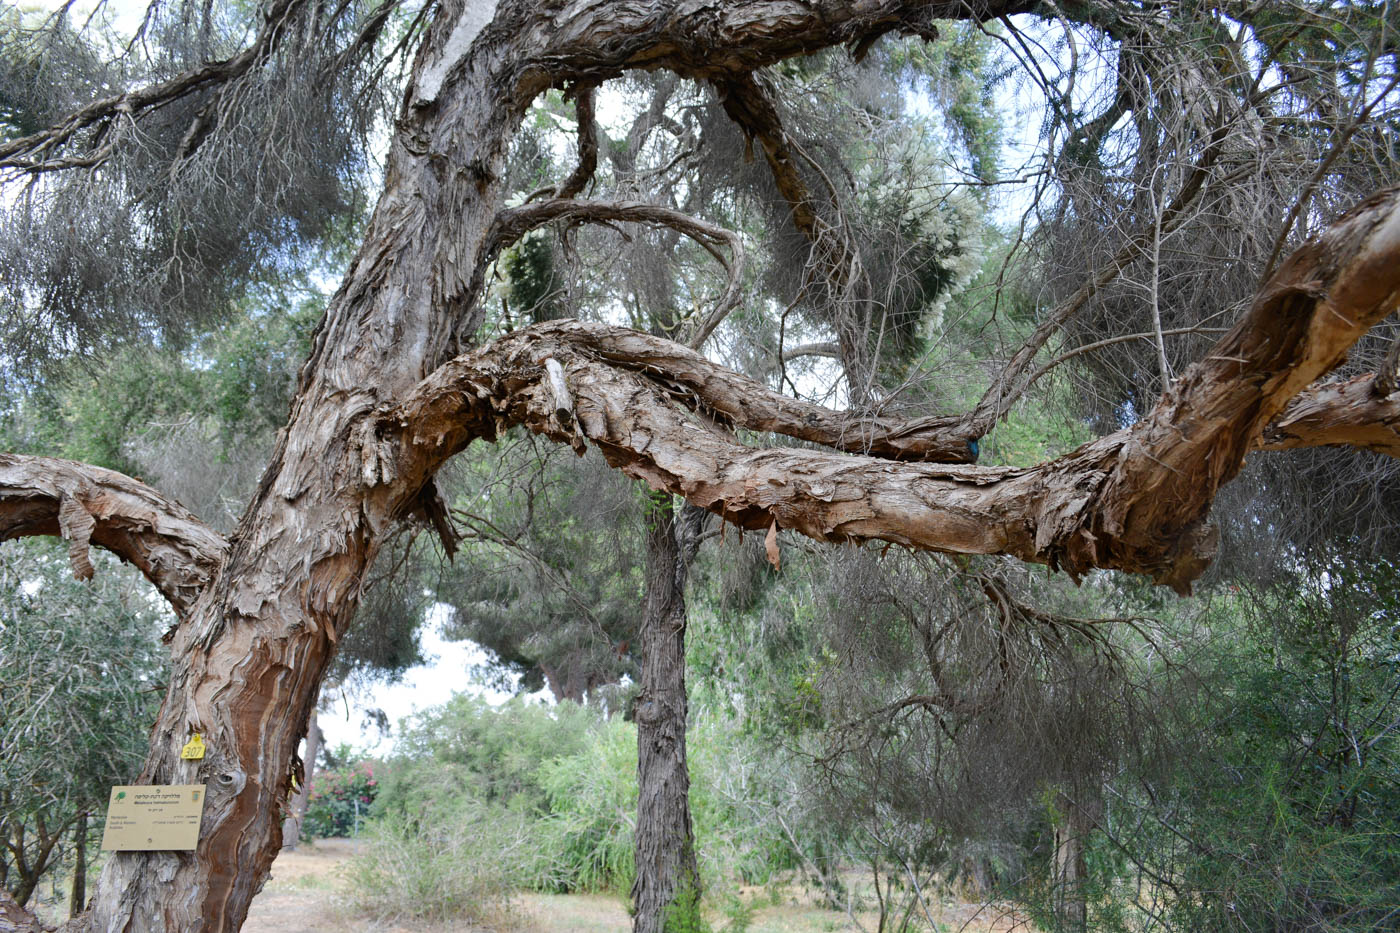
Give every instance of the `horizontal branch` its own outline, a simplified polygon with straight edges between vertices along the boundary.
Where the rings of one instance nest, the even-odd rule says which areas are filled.
[[[720,4],[594,3],[573,5],[552,18],[548,49],[538,65],[555,78],[610,78],[625,70],[665,68],[694,79],[724,79],[740,76],[792,56],[807,54],[838,44],[847,44],[858,56],[880,37],[892,32],[933,39],[937,18],[984,21],[1035,9],[1040,0],[766,0],[735,0]]]
[[[1345,446],[1362,448],[1400,459],[1400,394],[1380,395],[1375,390],[1376,378],[1372,373],[1343,382],[1318,384],[1307,388],[1264,430],[1254,450],[1282,450],[1324,446]]]
[[[713,308],[698,323],[688,342],[691,347],[699,347],[738,304],[745,261],[745,253],[741,237],[732,231],[672,208],[635,201],[613,201],[579,200],[567,196],[529,203],[502,211],[497,217],[487,244],[487,255],[495,255],[532,230],[551,222],[590,223],[629,222],[664,227],[678,231],[701,245],[727,270],[728,278],[725,290]],[[731,258],[727,260],[715,247],[728,246]]]
[[[88,550],[90,544],[101,546],[136,566],[182,617],[216,573],[227,551],[227,542],[186,509],[142,483],[118,472],[65,460],[0,453],[0,541],[31,535],[53,535],[67,538],[73,571],[79,579],[89,579],[93,573]]]
[[[748,448],[715,422],[715,414],[746,427],[817,441],[826,431],[849,450],[851,424],[834,413],[777,395],[674,344],[623,329],[565,321],[527,329],[447,364],[423,381],[402,405],[381,414],[385,425],[400,428],[401,456],[441,461],[477,438],[493,439],[502,427],[519,424],[580,449],[592,442],[616,468],[751,529],[787,528],[826,541],[880,540],[945,552],[1009,555],[1079,575],[1097,567],[1142,573],[1184,592],[1214,555],[1213,533],[1204,522],[1218,489],[1237,474],[1246,456],[1280,413],[1300,439],[1330,390],[1321,386],[1289,408],[1304,389],[1335,366],[1359,337],[1400,304],[1400,191],[1391,190],[1368,199],[1290,257],[1239,322],[1204,359],[1189,367],[1143,421],[1031,469],[915,463],[817,450]],[[571,416],[561,417],[544,361],[560,366],[573,399]],[[1314,439],[1339,437],[1319,430]]]
[[[593,323],[566,321],[552,323],[546,328],[553,338],[567,343],[575,356],[585,355],[614,366],[645,373],[671,389],[672,397],[705,414],[720,416],[726,424],[754,431],[771,432],[844,451],[895,460],[971,463],[977,459],[969,443],[974,438],[959,431],[960,417],[938,417],[910,420],[854,415],[783,395],[753,379],[718,365],[695,351],[664,339],[625,328]]]

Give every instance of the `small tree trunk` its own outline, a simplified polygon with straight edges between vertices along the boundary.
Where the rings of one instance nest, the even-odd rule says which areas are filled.
[[[1087,929],[1087,907],[1085,846],[1090,826],[1088,815],[1080,805],[1061,794],[1058,801],[1060,816],[1056,823],[1054,834],[1055,847],[1052,866],[1057,930],[1081,933]]]
[[[86,846],[88,826],[88,814],[82,811],[77,818],[74,834],[74,848],[75,858],[69,906],[69,917],[76,917],[85,909],[86,899]]]
[[[50,836],[42,817],[38,817],[36,829],[39,844],[32,864],[25,863],[22,856],[24,841],[23,830],[16,834],[16,865],[20,878],[20,883],[14,890],[14,899],[22,908],[26,905],[36,889],[44,873],[49,867],[54,847],[58,842],[65,827],[61,827]]]
[[[690,914],[698,910],[700,884],[688,798],[689,784],[686,755],[687,698],[684,679],[686,610],[684,595],[686,568],[677,539],[675,515],[670,495],[660,494],[652,496],[647,529],[647,588],[641,634],[642,660],[640,690],[637,702],[639,800],[636,833],[636,875],[632,891],[635,933],[663,933],[668,912]]]
[[[306,753],[303,759],[303,777],[301,785],[291,803],[288,815],[283,825],[283,850],[294,850],[299,843],[301,831],[309,805],[309,798],[316,760],[322,740],[322,734],[318,724],[318,709],[313,707],[309,716],[305,743]]]

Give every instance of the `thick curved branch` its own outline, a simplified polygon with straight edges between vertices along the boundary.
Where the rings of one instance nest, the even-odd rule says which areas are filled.
[[[975,460],[967,435],[958,433],[956,417],[930,418],[907,421],[841,412],[775,392],[756,380],[723,367],[691,349],[659,337],[616,326],[578,321],[553,322],[531,331],[567,346],[569,355],[644,374],[687,408],[735,427],[779,434],[801,441],[892,460],[969,463]]]
[[[1179,379],[1143,421],[1029,470],[905,462],[816,450],[747,448],[714,423],[715,404],[746,385],[657,338],[578,322],[557,322],[517,333],[441,367],[383,420],[401,429],[403,456],[442,460],[477,438],[493,438],[502,426],[519,424],[580,449],[591,441],[615,467],[750,529],[789,528],[819,540],[883,540],[935,551],[1009,555],[1079,575],[1097,567],[1138,572],[1184,592],[1214,556],[1214,539],[1204,520],[1220,486],[1235,476],[1265,430],[1302,390],[1336,365],[1364,332],[1400,305],[1400,189],[1371,197],[1290,257],[1237,325]],[[741,424],[768,422],[799,433],[805,424],[796,410],[782,410],[770,397],[739,394],[726,403]],[[562,418],[545,361],[561,366],[572,396],[572,411]],[[675,404],[679,388],[698,397],[706,404]]]
[[[101,545],[137,567],[183,617],[221,565],[227,550],[227,541],[178,504],[138,481],[114,471],[65,460],[0,453],[0,541],[31,535],[57,535],[68,540],[73,573],[80,579],[89,579],[94,572],[88,554],[89,544]]]
[[[777,188],[788,204],[794,226],[810,242],[816,243],[820,236],[818,214],[809,189],[796,164],[796,160],[770,92],[753,74],[744,74],[735,78],[715,82],[725,113],[740,127],[750,147],[755,140],[759,143]]]
[[[1307,387],[1264,431],[1253,449],[1280,450],[1339,445],[1362,448],[1400,459],[1400,394],[1379,395],[1376,389],[1377,376],[1367,374],[1344,382],[1326,383]]]
[[[697,80],[735,78],[794,55],[808,54],[838,44],[847,44],[857,53],[888,33],[934,38],[937,18],[983,21],[1033,10],[1040,0],[748,0],[717,4],[574,4],[552,20],[549,50],[539,67],[558,78],[612,77],[624,70],[665,68]]]
[[[529,203],[505,210],[498,215],[488,243],[489,254],[494,255],[518,240],[529,231],[559,219],[573,223],[596,222],[629,222],[668,227],[686,235],[706,249],[727,270],[728,279],[725,290],[716,304],[698,323],[687,342],[691,347],[699,347],[738,304],[745,262],[745,253],[741,237],[734,232],[671,208],[634,201],[580,201],[567,196]],[[726,245],[731,253],[729,260],[717,249]]]

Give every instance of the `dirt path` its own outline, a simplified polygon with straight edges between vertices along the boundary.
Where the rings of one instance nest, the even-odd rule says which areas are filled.
[[[243,930],[247,933],[346,933],[351,930],[370,930],[366,924],[347,924],[344,909],[339,902],[339,880],[336,870],[357,851],[359,843],[345,839],[325,839],[280,853],[273,865],[270,879],[253,901]]]

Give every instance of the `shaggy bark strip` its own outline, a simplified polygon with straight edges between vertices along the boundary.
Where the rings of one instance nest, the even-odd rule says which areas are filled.
[[[104,547],[139,568],[182,618],[218,569],[228,548],[224,539],[188,511],[141,482],[114,471],[64,460],[0,453],[0,541],[31,535],[60,535],[68,539],[75,575],[86,580],[94,573],[87,554],[89,544]]]
[[[575,347],[602,362],[651,375],[653,379],[675,386],[677,398],[698,410],[721,417],[733,425],[755,431],[767,431],[841,450],[897,460],[968,463],[976,461],[970,443],[975,437],[963,430],[961,416],[938,416],[908,421],[839,412],[774,391],[756,380],[727,369],[676,343],[625,328],[582,322],[564,322],[553,326]]]

